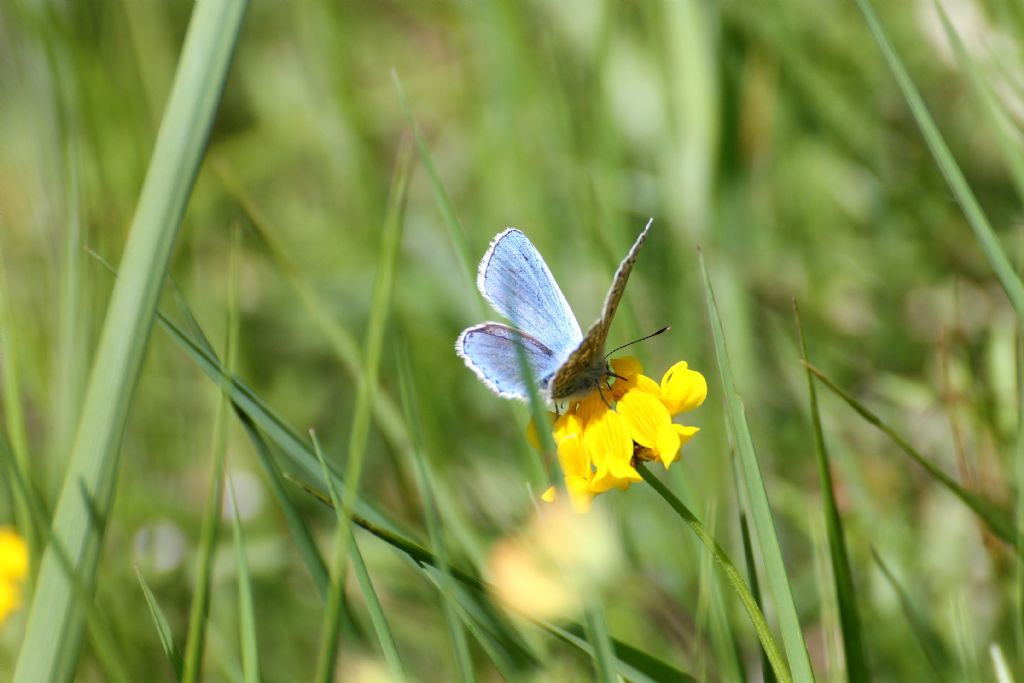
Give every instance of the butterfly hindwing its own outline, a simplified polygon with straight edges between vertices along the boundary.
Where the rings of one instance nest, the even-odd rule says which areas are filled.
[[[511,321],[513,325],[548,348],[560,361],[564,361],[583,339],[579,325],[565,298],[540,254],[527,237],[518,229],[508,228],[495,237],[480,263],[477,284],[481,292],[496,311]]]
[[[536,380],[543,392],[561,360],[551,349],[533,337],[501,323],[488,322],[463,330],[456,341],[456,351],[470,369],[493,391],[501,397],[528,400],[529,388],[521,370],[519,355],[516,346],[520,345]]]
[[[556,400],[573,396],[593,389],[605,374],[604,349],[611,323],[619,304],[640,249],[646,238],[653,221],[649,221],[616,271],[603,305],[601,315],[587,331],[582,340],[565,361],[556,371],[549,388],[550,397]]]

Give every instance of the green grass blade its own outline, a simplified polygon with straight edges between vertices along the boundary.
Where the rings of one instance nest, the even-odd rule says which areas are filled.
[[[473,262],[464,231],[453,203],[446,190],[438,169],[408,103],[403,87],[396,71],[392,70],[392,79],[397,92],[400,104],[414,137],[415,145],[420,158],[420,162],[427,173],[436,204],[441,212],[443,221],[460,267],[467,282],[476,284],[475,269],[470,266]]]
[[[535,668],[537,664],[536,658],[521,648],[518,642],[510,638],[507,628],[486,609],[484,602],[460,585],[451,583],[439,569],[433,566],[422,568],[427,577],[439,592],[450,589],[451,594],[454,599],[449,602],[454,616],[473,637],[490,660],[503,680],[518,680],[523,678],[522,670],[524,662]]]
[[[1010,667],[1000,646],[996,643],[992,643],[989,650],[992,661],[995,674],[995,679],[997,683],[1015,683]]]
[[[842,520],[837,506],[827,451],[820,417],[817,393],[813,374],[807,368],[806,373],[809,397],[810,410],[820,488],[823,498],[826,531],[837,600],[847,676],[849,683],[860,683],[870,679],[865,652],[855,586],[847,550]],[[807,348],[797,304],[794,300],[793,308],[796,321],[801,357],[804,363],[808,362]]]
[[[14,322],[3,255],[0,253],[0,367],[3,371],[2,392],[4,411],[4,421],[10,444],[12,463],[26,482],[32,482],[31,459],[28,452],[28,440],[22,403],[23,399],[20,378],[20,365],[16,356],[19,345],[17,334],[19,326]],[[29,572],[36,572],[43,545],[31,512],[31,502],[24,497],[26,493],[15,490],[13,496],[16,517],[29,549]]]
[[[849,405],[868,422],[880,430],[900,449],[926,470],[930,475],[971,509],[988,527],[995,535],[1012,546],[1016,545],[1016,535],[1014,523],[1010,515],[991,502],[966,489],[939,468],[913,447],[891,427],[878,416],[813,365],[807,364],[808,371]]]
[[[232,398],[234,413],[241,423],[254,449],[264,471],[272,493],[285,519],[286,524],[292,537],[298,548],[300,555],[321,598],[326,598],[329,581],[329,575],[324,561],[309,529],[302,516],[292,503],[285,489],[280,470],[269,448],[249,414],[243,411]],[[171,282],[179,309],[189,327],[196,342],[209,357],[217,361],[216,353],[210,344],[180,291],[174,284],[173,278]],[[230,387],[232,380],[222,375],[220,381],[222,389],[226,381]],[[162,313],[158,313],[158,317],[165,326],[169,323]]]
[[[745,514],[740,510],[739,521],[744,554],[744,559],[749,581],[752,596],[756,604],[763,610],[760,590],[749,527]],[[775,683],[776,677],[763,646],[761,650],[762,670],[763,683]]]
[[[211,454],[212,473],[206,507],[201,526],[195,588],[191,604],[182,678],[183,683],[193,683],[200,680],[210,602],[210,588],[214,551],[219,530],[224,490],[224,456],[227,444],[227,438],[225,426],[227,403],[227,397],[223,396],[219,401],[213,430]]]
[[[236,407],[235,412],[247,434],[263,469],[272,493],[283,515],[291,536],[297,547],[300,555],[321,598],[326,598],[330,580],[326,565],[309,529],[302,516],[292,502],[284,486],[280,471],[269,449],[249,415]]]
[[[718,575],[715,569],[715,561],[712,553],[701,553],[698,580],[698,597],[695,618],[697,633],[707,632],[711,640],[715,673],[721,681],[746,681],[749,677],[745,674],[742,654],[735,639],[739,632],[731,628],[723,599]],[[711,501],[705,507],[703,519],[711,520],[706,530],[710,536],[716,537],[714,522],[717,518],[715,502]],[[704,653],[698,653],[700,667],[698,671],[701,678],[707,678],[707,658]],[[770,664],[765,664],[765,670],[771,672]]]
[[[231,480],[227,479],[225,488],[229,496],[237,574],[239,639],[241,648],[242,671],[245,683],[258,683],[261,679],[255,614],[251,580],[246,552],[246,544],[235,493]],[[238,299],[239,264],[241,233],[237,224],[232,231],[229,281],[227,366],[230,370],[235,367],[240,327]],[[230,400],[222,386],[220,406],[226,411]]]
[[[182,655],[174,640],[173,633],[167,620],[154,595],[145,580],[138,566],[136,564],[135,571],[160,640],[161,646],[171,665],[175,679],[180,682],[182,674]]]
[[[628,680],[637,683],[695,683],[697,679],[673,667],[643,651],[613,639],[612,643],[614,650],[616,672]],[[538,622],[541,627],[556,637],[594,657],[592,645],[583,636],[583,627],[573,625],[563,626],[545,622]]]
[[[974,94],[980,105],[988,123],[988,129],[994,132],[998,140],[997,148],[1003,156],[1008,170],[1013,180],[1019,198],[1024,201],[1024,155],[1022,151],[1019,136],[1005,108],[995,96],[990,83],[977,64],[967,51],[959,34],[942,4],[935,0],[934,5],[939,16],[944,30],[959,64],[967,74]]]
[[[107,615],[74,573],[72,563],[66,549],[53,542],[53,549],[56,560],[69,581],[73,597],[87,616],[88,636],[93,650],[107,678],[118,683],[126,683],[130,680],[121,650],[115,636],[113,627]],[[5,482],[10,484],[13,496],[18,496],[27,503],[30,521],[40,532],[40,539],[43,544],[51,544],[53,540],[47,521],[47,515],[41,496],[32,489],[15,462],[11,446],[4,433],[0,430],[0,471]]]
[[[763,648],[778,679],[784,683],[788,683],[793,680],[788,667],[760,608],[738,570],[725,551],[710,534],[693,512],[641,463],[636,469],[657,494],[662,497],[691,529],[712,555],[730,583],[748,614]]]
[[[348,446],[348,456],[345,473],[344,495],[341,499],[342,518],[336,536],[336,565],[331,595],[342,590],[345,565],[351,533],[351,522],[359,489],[377,384],[385,330],[390,308],[396,262],[404,219],[404,210],[408,180],[412,165],[412,152],[410,144],[404,143],[400,146],[384,225],[377,273],[371,304],[365,347],[365,369],[359,384]],[[340,593],[335,604],[329,599],[317,679],[326,683],[333,677],[337,650],[337,632],[340,616]],[[322,459],[324,479],[330,481],[329,471]]]
[[[81,584],[89,589],[94,585],[104,528],[95,528],[87,508],[93,504],[104,519],[112,506],[122,437],[170,256],[212,125],[246,7],[244,0],[207,0],[196,5],[157,140],[124,251],[120,276],[115,284],[105,318],[53,524],[53,540],[67,550]],[[47,551],[43,558],[13,679],[18,683],[63,680],[72,676],[81,646],[83,619],[68,577],[51,551]]]
[[[254,425],[281,448],[288,461],[300,472],[301,476],[314,480],[322,480],[323,474],[311,446],[298,437],[294,430],[243,382],[229,373],[215,356],[183,332],[181,328],[161,313],[158,318],[161,324],[210,378],[216,382],[227,381],[226,389],[237,409],[250,417]],[[369,521],[393,531],[398,530],[398,525],[382,513],[363,501],[357,501],[356,510]],[[340,475],[328,464],[331,478],[336,482],[343,481]]]
[[[473,667],[467,640],[458,618],[456,601],[446,543],[442,535],[442,522],[436,504],[420,435],[420,416],[407,354],[403,351],[399,354],[400,391],[407,424],[411,425],[413,447],[409,455],[412,459],[418,487],[422,501],[430,539],[440,572],[440,590],[442,605],[454,654],[459,680],[468,683],[474,680]]]
[[[922,133],[934,159],[961,208],[981,248],[1016,312],[1019,320],[1024,324],[1024,285],[1005,252],[988,219],[968,184],[895,49],[885,32],[869,0],[856,0],[858,5]]]
[[[794,679],[802,683],[810,683],[814,678],[778,540],[762,473],[756,455],[751,434],[746,421],[744,406],[737,392],[725,344],[725,338],[707,268],[701,252],[700,262],[704,285],[707,309],[711,325],[730,427],[736,441],[740,465],[739,469],[750,507],[751,519],[765,567],[768,587],[779,619],[783,642]]]
[[[603,610],[599,605],[591,604],[586,606],[584,613],[584,623],[588,641],[592,646],[592,658],[594,662],[598,681],[602,683],[614,683],[617,679],[613,670],[614,652],[611,643]]]
[[[215,167],[228,192],[239,205],[264,247],[271,261],[296,293],[314,323],[320,330],[352,380],[358,384],[363,374],[362,360],[358,342],[352,334],[340,324],[323,298],[304,276],[276,235],[283,234],[285,230],[273,224],[253,197],[245,192],[238,180],[225,164],[219,163]],[[373,401],[374,415],[383,434],[396,449],[402,451],[409,448],[409,438],[395,402],[388,393],[378,388]]]
[[[943,681],[957,677],[949,675],[955,671],[952,659],[943,642],[938,630],[920,611],[890,569],[873,548],[873,556],[884,577],[898,597],[901,609],[914,637],[921,649],[929,666],[928,672],[934,681]]]
[[[382,606],[375,590],[356,539],[350,538],[350,557],[356,577],[367,604],[368,611],[384,658],[388,666],[394,683],[400,683],[407,679],[398,648]]]
[[[237,414],[248,418],[248,423],[243,419],[254,445],[263,443],[258,434],[259,429],[281,448],[287,460],[308,479],[319,479],[324,476],[317,458],[309,444],[305,443],[290,426],[242,381],[224,367],[207,340],[194,315],[179,291],[175,287],[175,296],[193,336],[189,336],[182,328],[161,311],[157,310],[157,320],[161,326],[198,366],[205,373],[228,393]],[[368,521],[394,531],[398,529],[398,525],[376,509],[359,501],[356,508]],[[117,276],[117,270],[100,255],[91,249],[86,251],[111,274]],[[340,475],[328,465],[331,478],[341,482]],[[264,455],[264,449],[257,447],[257,455]]]
[[[1017,421],[1014,449],[1014,473],[1017,494],[1015,515],[1017,548],[1024,548],[1024,338],[1018,330],[1016,342]],[[1015,569],[1015,585],[1014,596],[1016,607],[1016,616],[1014,624],[1018,666],[1024,666],[1024,560],[1019,552]]]
[[[232,522],[238,586],[239,630],[243,676],[246,683],[257,683],[261,680],[259,658],[259,649],[256,631],[256,621],[251,580],[246,553],[246,546],[244,534],[239,516],[233,487],[229,478],[227,485],[230,506],[232,511]]]
[[[689,681],[694,680],[663,661],[612,638],[611,642],[616,656],[615,669],[633,681]],[[352,521],[408,557],[414,566],[429,574],[431,569],[439,571],[437,558],[423,546],[355,515]],[[569,624],[564,628],[542,621],[532,620],[536,625],[593,656],[593,649],[583,637],[584,630],[581,624]],[[461,586],[474,594],[485,595],[493,591],[478,578],[456,567],[450,567],[451,574]],[[469,614],[467,618],[478,622],[495,621],[480,613],[483,603],[476,601],[477,607],[473,613],[464,601],[462,607]],[[330,496],[299,482],[305,490],[328,506],[332,505]],[[500,636],[504,647],[512,651],[521,650],[519,646],[506,636]],[[500,634],[504,628],[490,629]]]
[[[342,534],[349,534],[349,528],[344,524],[345,518],[342,512],[341,496],[334,485],[315,433],[311,431],[311,435],[315,452],[322,467],[324,479],[328,484],[332,506],[338,515],[338,520],[332,542],[334,553],[330,587],[325,607],[315,680],[321,683],[329,683],[334,677],[334,671],[337,661],[339,645],[338,638],[345,612],[343,607],[344,598],[345,569],[347,557],[347,539],[343,539]]]

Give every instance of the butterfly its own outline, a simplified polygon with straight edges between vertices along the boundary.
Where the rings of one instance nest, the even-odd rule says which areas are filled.
[[[652,225],[650,219],[617,269],[603,304],[601,315],[584,334],[550,271],[536,248],[522,232],[510,227],[495,236],[480,263],[476,285],[493,309],[513,323],[515,327],[496,322],[487,322],[465,329],[456,339],[455,352],[485,385],[501,397],[526,401],[530,393],[527,379],[523,374],[517,345],[521,348],[544,399],[556,403],[581,397],[601,387],[600,383],[612,374],[603,353],[609,329],[641,247]]]

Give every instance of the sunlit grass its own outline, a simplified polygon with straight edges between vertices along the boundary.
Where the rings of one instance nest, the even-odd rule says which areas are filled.
[[[0,610],[0,680],[107,680],[542,680],[1019,681],[1024,662],[1022,552],[1024,460],[1020,204],[1024,185],[1020,73],[1024,18],[1005,2],[828,3],[788,0],[771,5],[676,3],[262,3],[248,9],[235,2],[52,5],[14,1],[0,6],[0,526],[15,530],[30,559],[19,606]],[[648,216],[656,218],[612,329],[611,347],[670,324],[673,330],[632,349],[651,368],[684,358],[708,379],[708,401],[685,420],[701,428],[670,470],[640,468],[645,480],[592,501],[604,579],[588,582],[569,558],[580,546],[562,538],[562,562],[533,553],[545,523],[562,530],[540,493],[561,481],[554,444],[530,448],[526,423],[543,409],[497,399],[464,368],[451,347],[458,331],[482,318],[473,267],[494,234],[511,224],[535,241],[584,326],[595,316],[617,261]],[[509,584],[508,566],[537,579]],[[792,323],[792,300],[799,301],[803,329]]]

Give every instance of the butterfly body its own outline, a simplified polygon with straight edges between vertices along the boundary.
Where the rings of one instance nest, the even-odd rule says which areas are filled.
[[[604,356],[605,344],[612,319],[617,309],[633,266],[651,225],[649,221],[618,268],[598,319],[584,334],[539,252],[521,231],[510,227],[496,236],[481,261],[477,280],[478,288],[493,308],[511,322],[512,326],[494,322],[487,322],[465,329],[456,340],[456,352],[484,383],[501,397],[527,401],[530,391],[522,370],[520,355],[524,357],[545,399],[554,402],[575,399],[598,389],[610,372]]]

